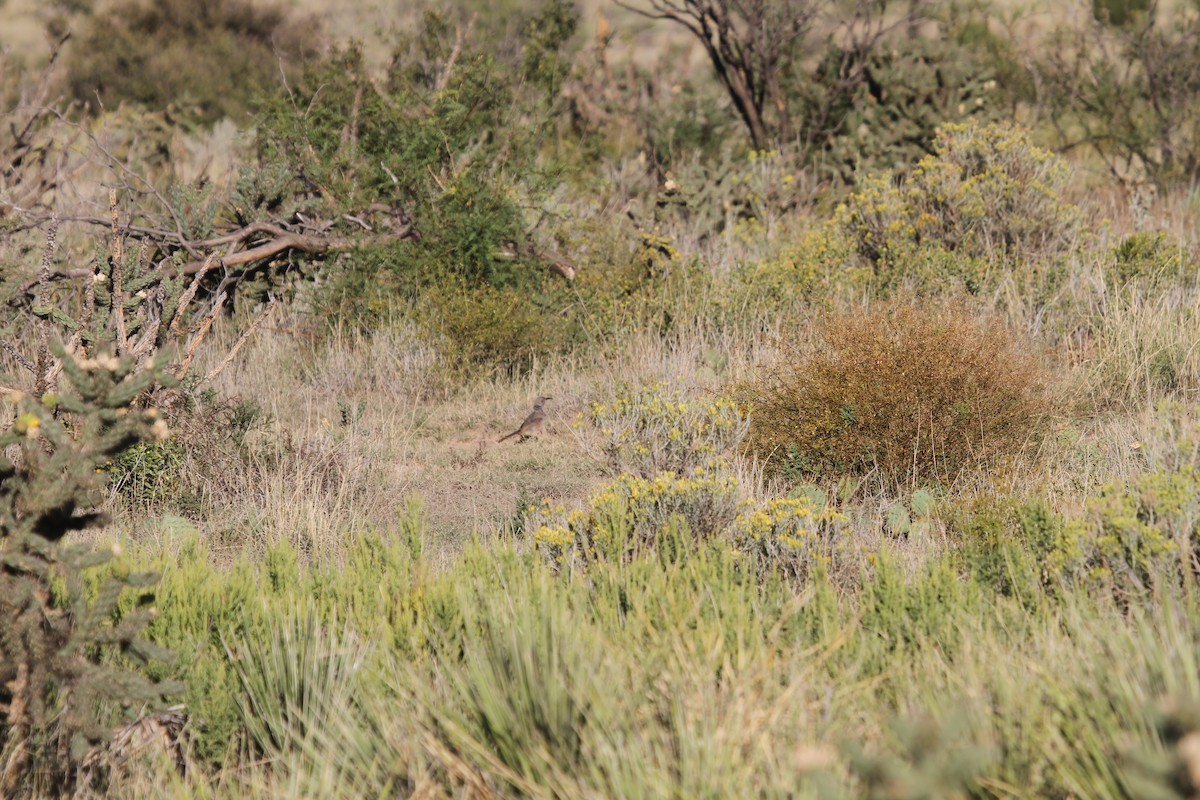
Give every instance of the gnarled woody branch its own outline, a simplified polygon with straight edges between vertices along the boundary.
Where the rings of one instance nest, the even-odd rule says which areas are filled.
[[[110,237],[107,257],[90,269],[59,271],[68,275],[84,273],[82,302],[70,315],[58,305],[49,292],[57,230],[56,220],[51,220],[31,311],[38,319],[31,358],[21,353],[12,343],[0,342],[10,355],[32,375],[32,388],[36,397],[54,391],[64,362],[51,354],[50,342],[64,340],[66,351],[82,357],[104,356],[110,347],[115,348],[116,355],[133,359],[140,370],[164,351],[176,351],[178,360],[171,372],[176,380],[183,380],[217,319],[224,310],[228,295],[221,287],[214,292],[214,297],[199,297],[200,285],[219,260],[214,253],[196,267],[185,265],[192,278],[187,281],[165,281],[145,257],[149,248],[144,239],[135,257],[129,257],[118,210],[116,190],[110,193]],[[278,304],[270,304],[214,369],[200,380],[200,386],[214,379],[261,324],[273,314]]]
[[[213,239],[186,242],[184,250],[201,252],[223,246],[231,251],[222,256],[210,252],[205,258],[188,261],[178,266],[164,259],[160,269],[160,278],[197,275],[215,266],[236,273],[248,272],[268,264],[277,256],[289,252],[299,252],[311,255],[347,251],[358,243],[350,238],[296,233],[269,223],[254,223],[245,227]],[[24,286],[16,296],[28,295],[41,283],[54,280],[90,278],[96,273],[94,267],[70,267],[48,270]],[[243,250],[237,249],[252,240],[263,235],[267,237],[265,241]],[[75,221],[99,222],[100,218],[75,218]],[[142,230],[143,242],[154,238]]]
[[[373,241],[401,241],[419,238],[419,231],[410,223],[401,224],[394,232],[355,238],[333,235],[295,232],[275,223],[257,222],[213,238],[176,242],[173,232],[130,226],[123,228],[124,232],[142,238],[143,242],[158,242],[160,251],[167,249],[167,242],[190,252],[209,252],[205,258],[188,261],[178,266],[164,259],[161,263],[160,278],[195,276],[215,266],[235,274],[247,273],[270,264],[276,257],[292,252],[314,255],[343,252]],[[28,296],[39,284],[53,280],[90,278],[96,271],[90,267],[48,269],[25,285],[15,297]],[[557,255],[549,254],[545,257],[548,269],[568,280],[574,279],[575,267]],[[97,217],[65,217],[64,220],[111,225],[110,221]],[[225,255],[217,255],[210,251],[223,246],[227,251]],[[251,242],[258,242],[245,249],[239,249]],[[355,222],[361,226],[365,224],[356,217]]]

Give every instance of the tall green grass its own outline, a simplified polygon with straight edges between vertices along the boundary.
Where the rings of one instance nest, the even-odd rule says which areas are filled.
[[[477,541],[443,570],[428,564],[413,517],[401,531],[350,538],[340,562],[306,562],[284,543],[267,556],[212,569],[201,541],[191,542],[178,557],[153,559],[164,572],[153,635],[185,655],[178,674],[188,684],[205,791],[341,797],[403,795],[499,797],[1135,797],[1173,781],[1159,766],[1177,757],[1164,732],[1163,710],[1200,702],[1200,608],[1189,578],[1164,570],[1150,592],[1135,596],[1103,584],[1000,583],[979,549],[948,550],[915,571],[902,567],[886,543],[852,580],[815,569],[802,580],[748,568],[729,539],[697,544],[664,561],[650,548],[625,559],[596,561],[583,573],[557,572],[527,540]],[[1069,523],[1102,531],[1087,518]]]

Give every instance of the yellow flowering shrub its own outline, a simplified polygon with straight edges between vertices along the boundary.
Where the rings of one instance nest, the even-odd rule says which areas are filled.
[[[970,124],[950,124],[939,129],[934,154],[922,159],[902,184],[889,173],[861,178],[858,190],[837,212],[836,222],[853,241],[858,255],[873,268],[882,287],[887,288],[908,281],[930,288],[950,281],[976,291],[987,284],[996,269],[1030,268],[1048,261],[1073,245],[1080,232],[1081,211],[1061,198],[1071,174],[1065,162],[1048,151],[1034,146],[1027,131],[1011,124]]]
[[[734,521],[742,505],[741,489],[733,477],[700,469],[686,477],[669,471],[647,478],[626,474],[600,487],[589,499],[586,508],[567,513],[564,508],[544,504],[530,525],[536,547],[547,559],[560,566],[583,568],[596,560],[619,561],[644,552],[658,550],[665,537],[684,532],[692,542],[710,540],[722,535]],[[686,547],[690,542],[671,542],[676,546]]]
[[[849,551],[851,544],[844,525],[846,517],[832,508],[817,506],[809,495],[791,498],[772,499],[759,506],[739,514],[732,528],[733,545],[749,556],[760,572],[778,570],[791,579],[803,581],[816,569],[828,569],[839,554]]]
[[[610,403],[594,403],[589,411],[590,422],[599,434],[598,443],[592,445],[613,474],[627,473],[650,478],[662,471],[670,471],[680,475],[689,475],[699,468],[711,468],[720,462],[722,454],[738,446],[748,430],[748,420],[733,401],[723,397],[687,397],[682,392],[657,385],[634,390],[621,391]]]
[[[787,247],[776,257],[740,267],[734,276],[736,280],[728,302],[744,305],[750,303],[757,306],[785,307],[788,301],[819,301],[831,292],[848,289],[857,292],[870,283],[874,271],[862,264],[856,256],[855,242],[837,222],[828,222],[804,233],[797,242]]]
[[[1124,483],[1105,486],[1098,496],[1089,502],[1086,522],[1090,533],[1086,548],[1090,577],[1113,585],[1117,590],[1140,592],[1151,589],[1157,580],[1178,578],[1184,569],[1196,572],[1196,559],[1200,552],[1200,474],[1192,465],[1170,471],[1159,471],[1141,474]]]

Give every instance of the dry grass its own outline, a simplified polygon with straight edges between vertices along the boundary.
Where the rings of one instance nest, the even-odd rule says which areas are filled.
[[[690,394],[717,391],[725,374],[747,375],[760,353],[761,341],[698,335],[674,346],[650,335],[634,336],[602,361],[563,359],[537,366],[530,375],[516,379],[496,378],[456,387],[447,386],[436,349],[410,329],[397,326],[369,335],[339,331],[327,336],[310,327],[302,314],[291,313],[257,336],[214,386],[222,397],[262,408],[262,422],[247,435],[250,463],[229,462],[228,473],[209,480],[208,499],[217,510],[194,524],[223,551],[260,550],[283,539],[316,558],[338,558],[340,541],[352,530],[389,530],[411,498],[421,498],[433,548],[446,558],[473,535],[489,536],[520,518],[522,503],[548,500],[570,507],[580,506],[603,475],[603,465],[585,452],[571,425],[590,402],[610,400],[623,384],[662,383]],[[537,394],[550,394],[547,426],[541,436],[522,444],[496,442],[523,419]],[[224,352],[223,344],[236,336],[235,325],[215,332],[210,353]],[[716,350],[724,354],[720,376],[709,365]],[[750,480],[762,485],[753,464],[739,466]]]

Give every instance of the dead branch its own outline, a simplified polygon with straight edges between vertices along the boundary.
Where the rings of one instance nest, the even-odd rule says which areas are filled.
[[[185,376],[200,345],[207,336],[220,313],[227,295],[221,292],[215,300],[210,310],[191,331],[186,347],[186,352],[185,356],[176,372],[176,378],[181,380]]]
[[[160,252],[179,249],[197,253],[202,256],[177,266],[165,258],[158,279],[197,275],[215,267],[220,267],[234,274],[243,274],[265,266],[281,255],[293,252],[314,255],[346,251],[356,246],[360,241],[344,236],[304,234],[288,230],[276,224],[259,222],[207,240],[177,240],[174,232],[163,232],[167,241],[157,240],[144,228],[134,232],[155,244]],[[96,274],[93,267],[54,268],[45,261],[37,278],[26,284],[13,298],[20,303],[22,298],[36,297],[52,281],[89,278]],[[378,238],[398,241],[417,237],[417,233],[411,225],[402,225],[396,233]],[[74,217],[77,222],[112,225],[111,221],[96,217]],[[223,256],[210,251],[223,247],[227,250]]]
[[[460,25],[456,25],[455,36],[455,42],[445,63],[442,67],[435,84],[435,90],[444,91],[448,86],[455,66],[461,54],[464,44],[469,38],[475,26],[478,14],[474,13],[469,20],[465,29]]]
[[[271,303],[247,328],[219,364],[215,367],[200,381],[200,385],[208,384],[218,376],[229,364],[244,345],[252,336],[268,319],[274,315],[280,303]]]

